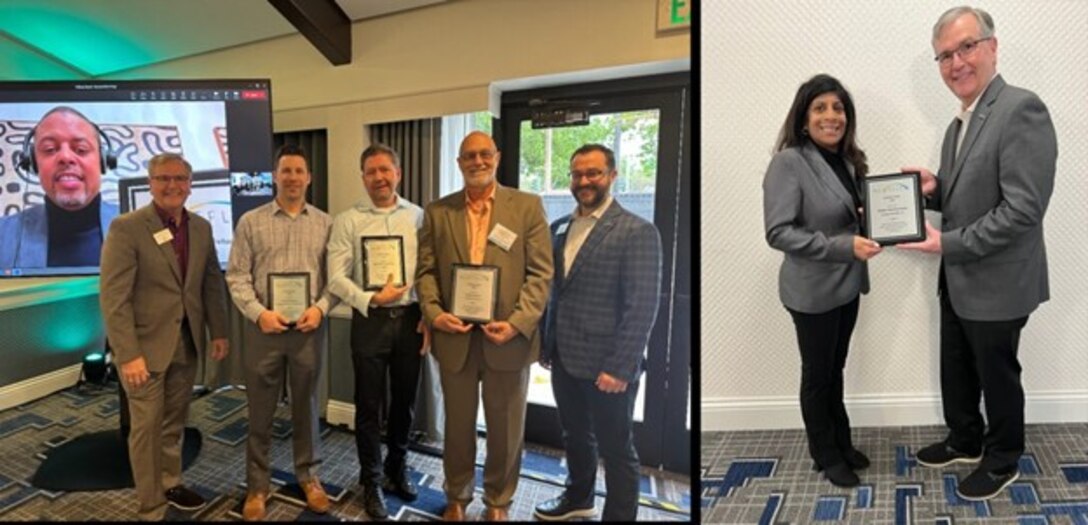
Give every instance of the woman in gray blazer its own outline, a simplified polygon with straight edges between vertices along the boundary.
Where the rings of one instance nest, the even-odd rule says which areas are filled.
[[[833,485],[852,487],[860,482],[854,470],[868,467],[869,459],[852,445],[848,418],[843,401],[843,374],[850,338],[857,319],[860,295],[870,289],[866,261],[881,252],[880,245],[864,237],[860,181],[868,171],[865,154],[856,143],[855,109],[849,94],[837,79],[821,73],[800,86],[781,132],[763,183],[765,232],[768,245],[785,253],[779,276],[779,297],[794,320],[803,365],[800,401],[812,458]]]

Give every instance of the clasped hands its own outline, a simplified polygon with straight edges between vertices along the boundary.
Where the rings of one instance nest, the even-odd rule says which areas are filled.
[[[484,337],[490,342],[497,345],[502,345],[514,338],[519,332],[513,325],[506,321],[492,321],[481,326]],[[443,312],[436,317],[433,324],[434,328],[441,331],[453,334],[462,333],[467,333],[472,330],[473,325],[464,322],[454,315],[447,312]]]

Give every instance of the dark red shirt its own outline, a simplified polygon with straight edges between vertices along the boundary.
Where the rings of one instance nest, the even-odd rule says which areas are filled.
[[[176,256],[180,271],[182,283],[184,283],[187,272],[187,266],[189,250],[188,235],[188,211],[183,208],[179,225],[170,214],[163,210],[156,204],[152,203],[164,226],[170,231],[173,238],[172,245]]]

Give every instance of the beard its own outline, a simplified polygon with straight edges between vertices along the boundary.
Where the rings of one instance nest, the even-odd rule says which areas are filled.
[[[576,200],[582,207],[589,209],[596,209],[605,199],[605,192],[599,188],[594,186],[585,186],[574,190],[573,193]],[[584,192],[589,192],[589,195],[583,195]]]

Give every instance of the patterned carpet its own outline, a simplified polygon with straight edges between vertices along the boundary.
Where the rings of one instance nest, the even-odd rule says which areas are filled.
[[[71,389],[0,413],[0,521],[110,521],[135,519],[137,505],[133,489],[92,492],[47,492],[31,486],[29,481],[50,449],[86,433],[117,428],[119,406],[115,392],[92,394]],[[190,515],[171,509],[167,519],[188,521],[239,520],[244,494],[246,416],[244,391],[225,389],[193,400],[188,423],[203,433],[203,447],[194,465],[184,473],[185,484],[205,496],[210,505]],[[320,516],[305,510],[292,474],[289,414],[287,406],[278,407],[271,457],[274,493],[268,504],[268,521],[367,521],[358,484],[358,467],[353,434],[345,429],[325,426],[322,430],[323,464],[317,469],[334,503],[329,515]],[[531,520],[533,506],[560,493],[566,470],[560,451],[527,445],[522,476],[510,515],[513,520]],[[408,462],[420,487],[420,498],[408,504],[392,496],[386,498],[392,520],[404,521],[437,520],[445,505],[441,457],[433,453],[411,452]],[[690,521],[690,481],[687,477],[644,468],[639,519],[653,521]],[[481,520],[485,509],[481,500],[483,475],[477,470],[477,497],[467,509],[467,518]],[[598,513],[603,506],[603,470],[598,474]],[[480,440],[478,461],[481,466],[486,447]]]
[[[872,467],[858,472],[862,485],[849,490],[833,486],[818,473],[812,471],[803,430],[707,432],[701,434],[701,513],[704,523],[772,524],[817,522],[910,524],[1003,523],[1023,525],[1088,524],[1088,423],[1029,425],[1027,429],[1027,450],[1020,463],[1021,478],[1001,495],[985,502],[968,502],[955,495],[956,484],[973,470],[971,465],[958,465],[942,469],[919,467],[913,455],[919,448],[945,437],[944,427],[870,428],[854,430],[854,444],[872,459]]]

